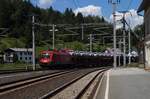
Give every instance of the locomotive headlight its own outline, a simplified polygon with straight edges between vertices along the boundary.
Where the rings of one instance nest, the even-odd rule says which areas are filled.
[[[46,53],[46,57],[47,56],[50,54]]]

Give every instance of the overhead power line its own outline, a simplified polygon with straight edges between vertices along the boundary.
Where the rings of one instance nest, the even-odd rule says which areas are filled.
[[[0,32],[0,36],[1,35],[7,34],[5,33],[9,31],[9,28],[0,28],[0,30],[3,32]]]
[[[80,8],[79,7],[77,3],[76,0],[73,0],[73,2],[76,8]]]
[[[127,10],[129,10],[133,0],[129,0],[129,3],[127,7]]]
[[[80,5],[78,1],[79,0],[75,0],[78,6],[79,8],[80,6]]]

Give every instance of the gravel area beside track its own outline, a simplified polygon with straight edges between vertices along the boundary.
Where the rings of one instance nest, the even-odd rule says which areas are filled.
[[[106,73],[102,73],[98,75],[89,88],[88,87],[86,91],[81,97],[81,99],[95,99],[95,95],[97,94],[97,90],[99,89],[99,84],[101,87],[102,80],[103,82],[104,74]]]
[[[75,99],[79,94],[86,86],[87,85],[88,85],[91,80],[98,74],[99,74],[100,71],[101,71],[103,70],[99,70],[99,71],[93,72],[87,75],[75,83],[65,89],[61,92],[52,97],[48,98],[51,99]],[[85,96],[83,97],[85,98]],[[87,98],[85,99],[89,99]],[[87,96],[88,97],[87,95],[86,98]]]
[[[51,91],[52,91],[60,86],[61,86],[75,78],[86,74],[87,73],[93,71],[93,69],[82,69],[78,71],[77,71],[67,74],[62,75],[58,77],[54,77],[46,80],[41,81],[26,85],[26,86],[21,87],[11,90],[7,92],[1,93],[0,94],[1,99],[37,99],[42,96]]]

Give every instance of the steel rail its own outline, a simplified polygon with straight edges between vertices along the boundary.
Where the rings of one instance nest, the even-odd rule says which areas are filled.
[[[7,84],[3,85],[0,86],[0,91],[1,93],[7,91],[18,88],[19,87],[25,86],[29,84],[43,80],[44,80],[58,76],[72,72],[73,71],[66,71],[68,72],[63,71],[61,72],[54,73],[47,75],[46,75],[39,77],[31,78],[24,80],[20,81]]]
[[[95,71],[97,71],[97,70],[103,70],[103,69],[106,70],[106,69],[102,68],[101,69],[99,68],[100,69],[93,70],[81,76],[80,76],[70,81],[71,81],[59,87],[57,89],[53,90],[39,98],[39,99],[47,99],[56,95],[60,92],[63,91],[66,88],[78,81],[87,75]],[[108,70],[108,69],[107,70]]]
[[[85,94],[86,91],[93,83],[97,77],[101,74],[101,79],[104,71],[106,71],[106,70],[102,70],[102,71],[100,71],[99,73],[92,78],[92,80],[83,88],[82,91],[78,93],[78,95],[74,99],[81,99],[82,96]],[[108,70],[108,69],[107,69]]]

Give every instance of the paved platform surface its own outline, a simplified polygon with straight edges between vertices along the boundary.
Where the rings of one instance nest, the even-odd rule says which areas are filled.
[[[150,72],[148,72],[142,69],[134,68],[116,68],[118,69],[113,69],[106,73],[106,74],[103,80],[102,85],[98,91],[98,93],[95,99],[150,99]]]

